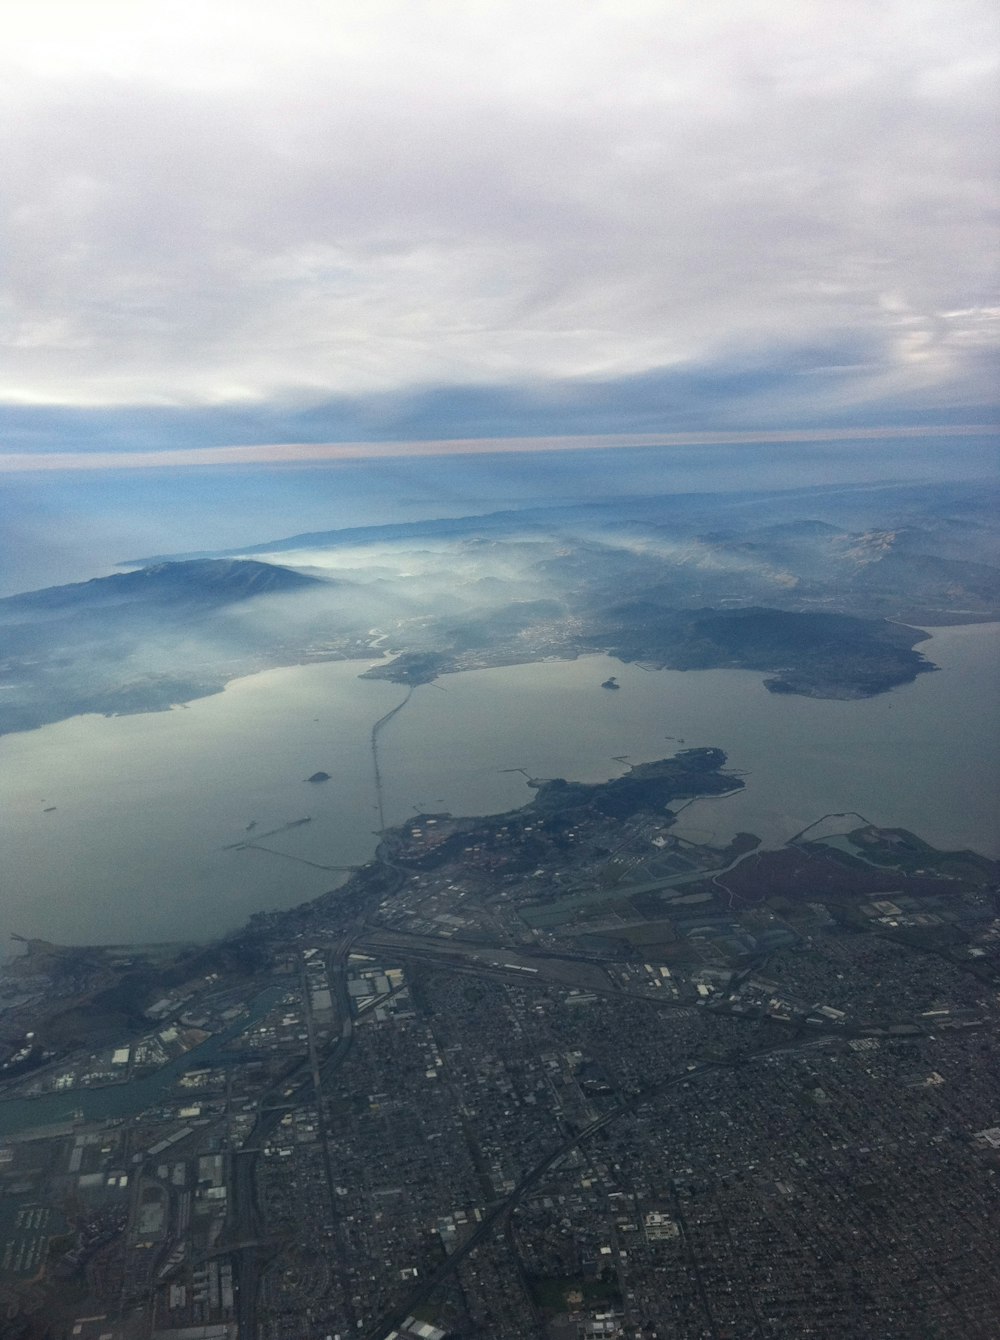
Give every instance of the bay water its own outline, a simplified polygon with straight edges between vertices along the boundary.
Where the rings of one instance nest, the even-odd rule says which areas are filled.
[[[370,736],[372,724],[406,695],[399,684],[358,678],[365,662],[293,666],[233,681],[223,693],[168,712],[115,718],[84,716],[0,740],[0,947],[12,932],[68,943],[122,943],[208,939],[240,926],[253,911],[292,906],[343,883],[343,869],[371,859],[378,826]],[[938,629],[920,648],[941,669],[873,699],[841,702],[767,693],[760,674],[748,671],[648,671],[598,656],[464,672],[419,688],[379,736],[386,823],[395,824],[420,811],[484,814],[506,811],[530,801],[529,777],[598,781],[683,747],[720,746],[747,784],[738,796],[693,802],[680,816],[680,834],[720,842],[742,829],[776,845],[830,811],[857,811],[878,824],[906,826],[933,843],[1000,855],[1000,623]],[[617,692],[600,687],[610,674],[621,684]],[[318,770],[331,774],[328,782],[308,782]]]

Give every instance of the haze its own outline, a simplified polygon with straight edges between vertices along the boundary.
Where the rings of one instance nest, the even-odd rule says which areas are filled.
[[[998,442],[997,13],[990,0],[36,0],[5,6],[0,66],[0,1301],[4,1340],[330,1340],[640,1340],[916,1340],[1000,1337],[997,1170],[1000,1147],[1000,446]]]

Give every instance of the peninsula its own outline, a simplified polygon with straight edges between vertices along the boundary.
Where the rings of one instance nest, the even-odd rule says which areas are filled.
[[[723,795],[741,786],[718,749],[689,749],[598,784],[539,779],[525,808],[479,819],[424,813],[383,834],[376,858],[339,889],[287,912],[259,913],[241,930],[211,946],[64,947],[36,942],[5,971],[0,1128],[8,1216],[0,1226],[0,1304],[17,1340],[60,1334],[134,1340],[200,1331],[227,1338],[292,1334],[306,1319],[324,1335],[561,1337],[584,1325],[641,1334],[650,1316],[683,1314],[690,1334],[766,1309],[801,1334],[821,1311],[844,1334],[873,1334],[890,1313],[907,1334],[948,1331],[959,1307],[989,1325],[1000,1316],[990,1172],[996,1161],[1000,961],[994,903],[1000,865],[969,852],[940,852],[904,830],[880,829],[860,815],[825,816],[775,852],[743,833],[722,849],[684,839],[676,818],[688,797]],[[891,1234],[897,1254],[921,1259],[922,1272],[902,1278],[875,1245]],[[772,1246],[791,1216],[795,1234],[775,1273]],[[920,1213],[897,1215],[903,1191]]]

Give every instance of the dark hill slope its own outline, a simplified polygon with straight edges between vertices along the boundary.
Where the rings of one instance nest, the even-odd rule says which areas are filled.
[[[21,730],[87,712],[116,713],[156,710],[219,691],[228,679],[266,664],[289,663],[284,644],[288,625],[277,613],[311,590],[321,594],[335,586],[280,566],[255,561],[201,560],[157,564],[134,571],[0,599],[0,733]]]
[[[200,608],[227,604],[259,596],[285,593],[319,585],[317,579],[281,566],[250,560],[201,559],[159,563],[132,571],[89,580],[85,582],[47,588],[0,599],[0,621],[9,622],[45,613],[78,613],[115,606],[136,605],[191,604]]]
[[[794,612],[764,608],[667,611],[645,602],[629,602],[605,611],[593,639],[624,661],[644,661],[676,669],[742,668],[771,673],[767,686],[772,692],[793,692],[817,697],[856,698],[875,695],[935,668],[913,647],[928,636],[923,631],[886,621],[831,613]]]

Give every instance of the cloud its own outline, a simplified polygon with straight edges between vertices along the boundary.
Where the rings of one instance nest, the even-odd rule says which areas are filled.
[[[950,389],[996,343],[999,323],[992,267],[993,100],[997,44],[992,6],[972,0],[872,4],[858,0],[632,3],[322,3],[36,3],[7,16],[0,99],[7,248],[0,403],[31,406],[208,406],[313,401],[431,387],[619,379],[661,369],[850,343],[865,345],[864,361],[841,392],[864,403]]]

